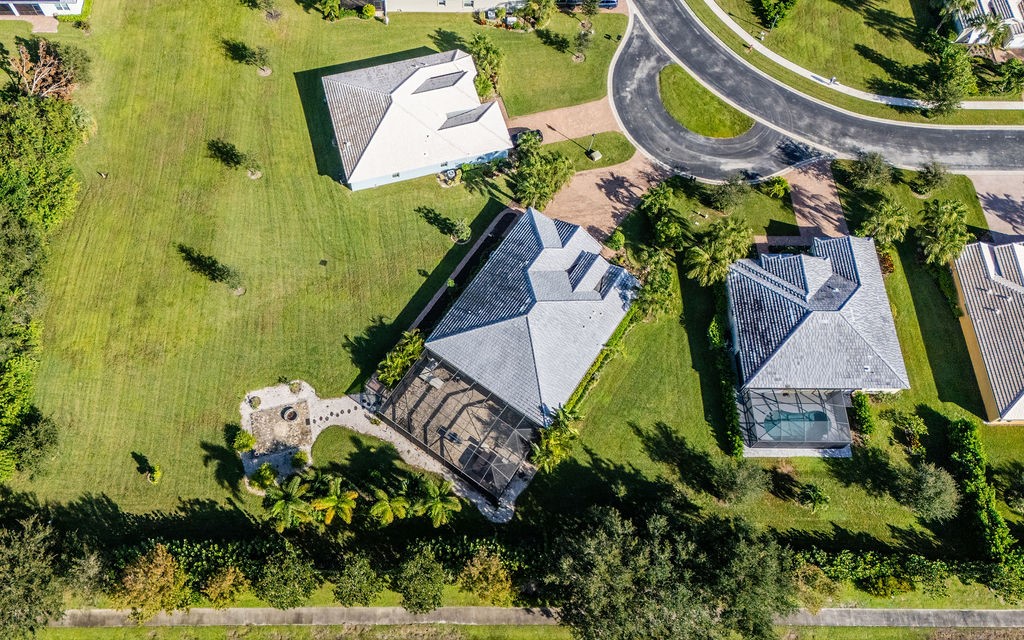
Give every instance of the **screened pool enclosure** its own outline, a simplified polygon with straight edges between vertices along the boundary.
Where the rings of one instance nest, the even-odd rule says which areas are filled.
[[[845,447],[851,443],[851,434],[846,408],[847,392],[835,390],[770,390],[745,390],[739,395],[738,404],[746,446],[753,448],[812,448],[821,449]]]

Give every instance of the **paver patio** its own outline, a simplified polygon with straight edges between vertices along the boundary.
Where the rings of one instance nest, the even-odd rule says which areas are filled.
[[[992,172],[968,174],[975,186],[981,206],[994,240],[998,242],[1024,239],[1024,173]]]

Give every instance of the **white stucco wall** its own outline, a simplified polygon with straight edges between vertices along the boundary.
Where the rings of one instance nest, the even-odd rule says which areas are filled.
[[[42,11],[42,15],[52,17],[62,15],[80,15],[84,6],[84,0],[70,0],[65,3],[55,3],[51,2],[47,3],[27,3],[23,2],[13,3],[5,3],[0,0],[0,4],[9,4],[13,5],[15,11],[22,15],[19,10],[20,6],[27,4],[37,4]],[[24,14],[28,16],[39,14]],[[66,5],[66,9],[62,8]]]
[[[352,183],[347,183],[352,191],[358,191],[439,173],[446,170],[459,168],[463,164],[479,164],[506,157],[508,153],[507,149],[482,156],[453,159],[442,164],[440,163],[400,173],[398,176],[388,175],[367,179]]]

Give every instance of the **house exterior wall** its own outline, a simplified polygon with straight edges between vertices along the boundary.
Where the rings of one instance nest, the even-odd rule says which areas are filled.
[[[0,5],[6,5],[6,7],[0,6],[0,9],[8,7],[12,8],[15,13],[20,16],[26,16],[41,15],[51,17],[62,15],[81,15],[84,5],[84,0],[69,0],[66,2],[26,2],[21,0],[14,2],[0,0]],[[42,13],[34,12],[36,6]],[[7,17],[15,17],[8,15]]]
[[[384,5],[388,13],[409,12],[440,13],[465,13],[493,9],[503,6],[511,10],[523,4],[522,2],[511,2],[500,0],[384,0]]]
[[[460,158],[419,168],[414,170],[401,172],[397,175],[391,174],[347,183],[352,191],[367,189],[439,173],[446,170],[459,168],[463,164],[480,164],[506,157],[509,150],[501,150],[484,156]]]

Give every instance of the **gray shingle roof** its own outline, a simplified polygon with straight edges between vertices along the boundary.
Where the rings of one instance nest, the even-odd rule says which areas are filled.
[[[810,255],[762,255],[759,261],[741,260],[731,266],[727,280],[730,316],[736,341],[742,387],[756,389],[786,388],[795,389],[909,389],[909,382],[872,239],[848,237],[814,240]]]
[[[991,383],[997,409],[1001,417],[1015,419],[1024,418],[1024,410],[1020,405],[1024,392],[1024,241],[996,246],[985,243],[975,243],[967,246],[954,264],[960,284],[966,310],[977,337],[984,365]],[[1009,415],[1015,411],[1020,415]]]
[[[550,219],[531,208],[526,211],[430,335],[426,348],[470,377],[535,422],[545,424],[547,415],[568,399],[629,308],[637,282],[629,273],[600,257],[601,245],[578,226]]]
[[[391,94],[419,69],[450,62],[470,55],[458,49],[411,59],[322,77],[323,87],[345,175],[350,176],[392,103]],[[450,73],[427,80],[417,89],[416,93],[454,85],[463,75]],[[424,88],[431,81],[436,84]]]

